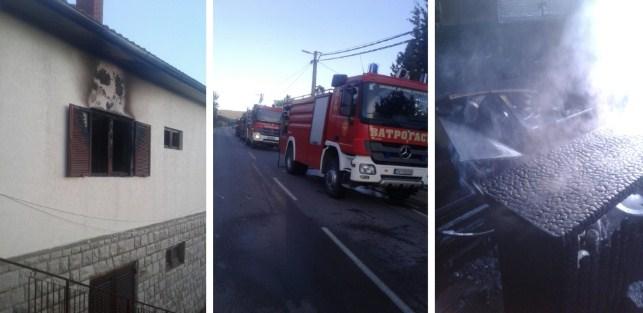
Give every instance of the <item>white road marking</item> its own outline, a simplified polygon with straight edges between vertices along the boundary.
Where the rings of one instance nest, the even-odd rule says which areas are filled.
[[[406,304],[389,288],[363,263],[336,237],[334,235],[330,230],[325,227],[321,227],[322,231],[324,231],[337,246],[349,257],[358,267],[380,290],[386,294],[389,298],[402,312],[407,313],[413,313],[412,309]]]
[[[298,200],[283,184],[275,177],[273,177],[274,181],[283,189],[286,194],[294,200],[296,201]]]
[[[256,160],[256,156],[250,151],[248,151],[249,156],[254,160]]]
[[[413,208],[412,211],[413,211],[418,214],[424,217],[425,218],[427,218],[427,215],[418,210]]]
[[[257,167],[255,163],[251,163],[251,165],[257,173],[257,174],[263,178],[263,175]]]

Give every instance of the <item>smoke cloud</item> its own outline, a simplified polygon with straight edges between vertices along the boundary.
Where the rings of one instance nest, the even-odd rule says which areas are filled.
[[[558,47],[552,50],[548,58],[547,71],[543,77],[541,88],[551,91],[542,94],[547,98],[540,103],[555,103],[555,99],[563,99],[562,94],[575,94],[586,100],[596,110],[599,124],[601,126],[620,130],[637,131],[641,129],[639,119],[642,115],[643,86],[641,86],[641,74],[643,74],[643,46],[634,34],[643,27],[643,22],[639,16],[643,5],[638,1],[616,0],[592,0],[583,2],[567,21]]]

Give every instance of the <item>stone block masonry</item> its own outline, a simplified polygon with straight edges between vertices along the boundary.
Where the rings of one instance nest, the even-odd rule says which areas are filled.
[[[78,242],[64,246],[40,251],[10,259],[12,261],[68,278],[89,285],[91,280],[114,270],[135,262],[136,266],[136,296],[138,301],[176,312],[198,312],[205,308],[206,296],[206,240],[205,212],[196,214],[143,227]],[[25,312],[27,307],[27,296],[34,290],[28,287],[29,279],[33,274],[23,269],[0,262],[0,313],[17,312]],[[184,262],[172,269],[166,268],[166,250],[183,242],[185,242]]]

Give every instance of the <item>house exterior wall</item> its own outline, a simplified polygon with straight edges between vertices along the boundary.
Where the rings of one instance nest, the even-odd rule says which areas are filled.
[[[74,178],[65,176],[67,155],[67,115],[69,103],[86,107],[94,72],[100,60],[35,27],[4,12],[0,13],[0,132],[3,136],[0,152],[0,251],[0,257],[10,258],[83,240],[116,233],[183,217],[205,211],[205,106],[161,88],[126,72],[127,103],[126,110],[138,121],[151,125],[151,175],[147,177],[90,177]],[[183,150],[164,148],[164,126],[183,131]]]

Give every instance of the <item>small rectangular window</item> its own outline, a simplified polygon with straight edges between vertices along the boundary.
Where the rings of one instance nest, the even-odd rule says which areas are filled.
[[[181,242],[181,243],[170,248],[166,250],[166,270],[168,271],[175,268],[180,265],[184,264],[185,256],[185,242]]]
[[[176,149],[181,150],[182,148],[182,131],[166,127],[164,133],[164,144],[166,148]]]
[[[171,143],[171,132],[166,129],[164,133],[164,144],[167,148]]]

